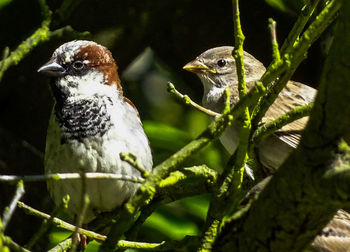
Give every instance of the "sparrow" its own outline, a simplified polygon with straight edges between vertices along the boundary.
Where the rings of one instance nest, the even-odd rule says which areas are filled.
[[[202,103],[204,107],[219,113],[223,111],[226,98],[225,91],[229,87],[231,107],[239,101],[238,88],[238,82],[235,63],[232,53],[234,48],[230,46],[222,46],[207,50],[201,54],[192,61],[186,64],[183,69],[194,73],[198,76],[202,83],[204,88]],[[289,124],[264,139],[258,146],[258,158],[264,167],[271,171],[275,171],[284,161],[297,146],[301,137],[301,132],[306,125],[309,117],[304,117]],[[268,110],[260,123],[262,124],[273,120],[286,113],[296,106],[306,105],[312,102],[316,95],[316,90],[304,84],[293,81],[289,81],[286,86],[280,93],[278,97]],[[261,62],[248,53],[244,51],[244,65],[247,90],[250,90],[266,71],[265,67]],[[239,138],[237,124],[233,123],[230,127],[227,128],[220,137],[221,143],[230,154],[233,154],[239,143]]]
[[[117,70],[117,65],[110,51],[105,47],[91,41],[75,40],[64,44],[57,48],[48,62],[39,68],[38,72],[51,76],[50,86],[55,102],[49,122],[47,133],[44,163],[46,173],[74,173],[95,172],[110,173],[140,177],[139,171],[120,159],[120,153],[131,153],[135,155],[138,161],[147,171],[151,171],[153,162],[149,142],[142,125],[138,111],[131,101],[124,97],[120,79]],[[90,203],[85,214],[84,224],[90,222],[99,212],[110,211],[126,202],[138,190],[138,184],[121,180],[101,179],[87,179],[85,189],[90,199]],[[55,204],[59,205],[65,195],[70,195],[68,213],[73,216],[78,215],[81,207],[82,180],[52,180],[47,182],[47,187]]]

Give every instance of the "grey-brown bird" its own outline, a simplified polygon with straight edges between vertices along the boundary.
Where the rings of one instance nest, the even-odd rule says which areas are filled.
[[[201,54],[192,61],[186,64],[183,68],[188,71],[195,73],[200,79],[204,87],[204,92],[202,100],[203,106],[220,114],[223,110],[225,101],[225,89],[229,87],[231,98],[231,105],[236,104],[239,99],[237,86],[238,82],[236,71],[235,61],[232,55],[233,47],[227,46],[223,46],[210,49]],[[263,140],[258,147],[259,159],[262,164],[271,170],[276,170],[297,146],[300,140],[300,134],[308,121],[308,117],[304,117],[289,124]],[[275,119],[297,106],[306,105],[310,103],[314,100],[316,94],[316,90],[299,82],[289,81],[278,97],[268,110],[261,122],[262,124]],[[258,79],[262,76],[266,69],[262,63],[247,52],[244,52],[244,63],[246,84],[249,91]],[[233,125],[226,129],[220,138],[221,143],[231,154],[235,151],[239,143],[239,139],[237,127],[234,123]]]

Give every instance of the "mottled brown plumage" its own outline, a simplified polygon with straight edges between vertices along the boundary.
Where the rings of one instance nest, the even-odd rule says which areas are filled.
[[[233,47],[228,46],[224,46],[210,49],[201,54],[194,60],[185,65],[183,69],[196,73],[201,80],[204,87],[204,92],[202,102],[205,107],[220,113],[224,109],[225,95],[225,90],[228,86],[231,94],[231,105],[236,104],[239,99],[237,86],[238,82],[236,71],[235,61],[232,55]],[[262,164],[272,170],[277,169],[288,156],[292,150],[296,148],[300,140],[300,133],[304,128],[309,118],[305,117],[285,126],[274,134],[266,138],[258,147],[260,160]],[[261,121],[261,123],[265,123],[275,119],[289,111],[296,106],[306,105],[312,102],[316,94],[316,90],[299,82],[289,81],[285,88],[281,92],[275,101],[270,107]],[[244,52],[244,64],[247,89],[250,90],[266,70],[262,63],[246,52]],[[236,126],[232,125],[231,127],[227,128],[220,138],[221,142],[230,153],[233,153],[238,146],[239,138]]]

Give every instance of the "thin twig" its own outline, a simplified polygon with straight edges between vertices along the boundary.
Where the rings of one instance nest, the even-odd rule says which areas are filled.
[[[309,49],[314,42],[330,24],[336,17],[341,5],[341,1],[331,0],[310,25],[303,34],[298,41],[292,44],[293,45],[286,55],[281,49],[281,55],[283,55],[280,61],[276,62],[276,66],[274,70],[275,74],[268,74],[273,65],[270,66],[262,77],[261,80],[265,86],[271,82],[268,81],[274,80],[272,77],[280,77],[272,86],[268,93],[263,98],[259,100],[258,104],[255,106],[252,117],[252,125],[254,126],[258,125],[261,120],[270,106],[275,100],[301,62],[305,59],[307,50]],[[267,75],[269,79],[267,82]]]
[[[178,97],[185,102],[185,104],[189,105],[202,112],[207,115],[212,116],[218,116],[221,114],[208,109],[207,109],[196,103],[190,99],[188,95],[184,95],[182,94],[177,90],[176,89],[173,83],[169,82],[168,83],[168,89],[167,87],[168,92],[175,94]]]
[[[64,35],[68,34],[72,36],[77,39],[87,39],[91,37],[91,33],[87,31],[83,32],[79,32],[75,30],[69,25],[65,26],[65,27],[54,30],[55,31],[50,31],[50,38],[54,38],[56,37],[60,38],[66,36]]]
[[[8,246],[6,247],[10,248],[10,251],[21,252],[31,252],[25,248],[22,247],[11,239],[9,236],[4,236],[0,238],[2,238],[3,245]]]
[[[225,94],[226,98],[225,101],[225,105],[223,113],[226,113],[230,111],[231,107],[230,99],[231,97],[230,91],[228,86],[225,90]]]
[[[78,173],[56,173],[56,174],[34,175],[21,176],[11,175],[0,175],[0,182],[16,182],[22,180],[25,182],[38,182],[50,180],[74,180],[81,179],[81,175]],[[136,183],[141,183],[145,180],[144,179],[140,177],[133,176],[121,174],[105,173],[97,173],[91,172],[93,173],[85,173],[87,179],[106,179],[121,180],[128,181]]]
[[[128,163],[134,168],[138,170],[143,178],[147,178],[149,176],[149,172],[142,166],[137,162],[137,158],[134,154],[130,153],[122,153],[124,152],[120,153],[120,159]]]
[[[25,56],[37,46],[43,42],[48,40],[50,36],[49,35],[49,26],[51,22],[51,12],[47,5],[45,0],[38,0],[42,12],[43,20],[40,28],[39,28],[29,37],[18,46],[15,50],[11,52],[9,56],[3,59],[0,63],[0,82],[3,76],[3,75],[8,68],[13,65],[17,65]]]
[[[116,221],[113,225],[106,241],[102,246],[102,249],[111,250],[117,242],[124,233],[124,232],[128,230],[132,224],[141,207],[146,206],[154,197],[156,193],[158,185],[162,178],[164,178],[174,171],[186,160],[201,149],[206,146],[221,134],[235,117],[239,116],[244,108],[250,104],[256,102],[262,94],[266,93],[266,88],[258,82],[256,84],[243,99],[239,100],[237,104],[228,112],[223,114],[215,119],[202,134],[181,149],[166,160],[152,169],[152,173],[140,187],[137,193],[126,205],[121,211]]]
[[[70,247],[71,249],[72,243],[72,238],[68,238],[59,243],[55,246],[46,252],[60,252],[69,251]]]
[[[51,216],[36,209],[35,209],[20,201],[18,203],[18,207],[24,210],[27,214],[41,218],[46,220],[50,220]],[[76,227],[75,226],[56,217],[52,217],[52,222],[56,227],[64,229],[69,231],[74,232]],[[86,235],[88,237],[97,241],[102,241],[106,239],[106,236],[81,228],[79,228],[78,233]]]
[[[78,38],[85,38],[89,36],[88,32],[80,33],[76,32],[69,26],[56,30],[52,32],[49,29],[52,19],[52,13],[47,4],[45,0],[38,0],[41,9],[43,20],[41,26],[30,36],[26,40],[19,44],[17,48],[9,53],[5,48],[5,57],[0,62],[0,82],[4,74],[9,67],[16,65],[37,46],[55,36],[62,36],[64,32],[67,32]],[[63,8],[64,3],[62,3],[60,10]],[[64,1],[67,2],[72,2],[70,1]]]
[[[0,65],[0,72],[4,70],[2,70],[4,65],[5,60],[9,55],[10,51],[9,47],[5,47],[3,51],[2,60],[1,58]]]
[[[303,106],[299,106],[294,108],[290,111],[274,120],[267,123],[266,123],[258,128],[254,133],[251,140],[254,145],[256,145],[260,143],[264,138],[273,133],[277,130],[290,123],[301,118],[309,115],[313,107],[313,103]]]
[[[276,23],[276,21],[271,18],[269,20],[269,25],[268,25],[271,37],[272,51],[272,52],[273,61],[277,61],[276,62],[280,60],[280,56],[279,47],[277,40]]]
[[[81,186],[82,188],[81,193],[81,197],[80,208],[79,212],[76,216],[76,222],[75,229],[72,235],[72,243],[71,252],[75,252],[78,246],[78,242],[79,228],[83,225],[86,213],[86,212],[90,203],[89,194],[88,196],[87,189],[86,178],[85,173],[81,173],[81,182],[82,180]]]
[[[41,12],[41,13],[43,20],[51,20],[52,13],[48,6],[46,2],[46,0],[38,0],[39,6],[40,4]]]
[[[63,197],[61,204],[59,206],[55,207],[51,214],[49,219],[44,219],[39,229],[31,238],[25,246],[26,248],[31,249],[37,242],[42,236],[42,235],[46,233],[53,223],[54,216],[56,216],[64,209],[68,207],[69,197],[69,195],[66,195],[66,197]]]
[[[211,249],[216,237],[218,234],[222,219],[228,209],[233,208],[229,205],[234,205],[238,202],[236,198],[237,194],[236,192],[240,190],[243,182],[243,176],[246,162],[248,157],[247,153],[251,126],[250,117],[248,106],[244,106],[244,111],[241,115],[241,119],[238,123],[238,130],[240,142],[236,151],[233,156],[235,159],[234,165],[228,168],[223,181],[219,187],[213,200],[210,205],[205,225],[205,231],[201,242],[201,246],[198,251],[207,251]],[[247,93],[245,80],[244,57],[243,45],[245,37],[242,31],[240,22],[239,1],[237,0],[232,0],[233,12],[234,33],[235,45],[232,53],[235,60],[238,83],[238,87],[239,99],[241,100],[246,97]],[[225,197],[230,197],[231,200],[224,201]],[[233,202],[228,205],[227,202]],[[226,202],[225,206],[222,202]]]
[[[28,150],[33,154],[38,157],[42,160],[44,159],[44,153],[37,149],[36,147],[24,140],[21,141],[22,146]]]
[[[286,53],[289,53],[295,43],[298,39],[308,21],[312,15],[315,9],[318,4],[319,0],[308,0],[308,1],[302,9],[300,14],[291,31],[290,31],[281,48],[281,51],[282,55]]]
[[[2,219],[2,230],[0,231],[4,232],[13,214],[18,202],[25,192],[24,188],[23,181],[19,181],[17,184],[17,186],[15,194],[9,206],[10,207],[5,208]]]
[[[0,82],[2,78],[5,71],[11,66],[16,65],[32,50],[41,43],[48,40],[49,38],[49,29],[47,25],[43,23],[43,26],[39,28],[29,37],[24,41],[13,51],[10,54],[7,58],[0,62],[1,67],[0,74]]]

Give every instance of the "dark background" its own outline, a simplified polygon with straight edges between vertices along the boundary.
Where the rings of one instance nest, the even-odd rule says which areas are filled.
[[[118,64],[126,96],[130,98],[139,110],[152,146],[155,164],[163,160],[193,137],[199,134],[207,123],[207,118],[187,107],[166,92],[166,82],[172,80],[181,92],[189,94],[195,101],[200,102],[202,94],[202,87],[199,80],[193,75],[182,70],[182,66],[207,49],[223,45],[233,45],[233,33],[231,1],[189,0],[166,1],[162,0],[144,1],[101,1],[95,0],[77,1],[77,5],[71,8],[72,12],[61,15],[54,11],[61,5],[61,1],[47,1],[54,14],[52,30],[70,25],[77,31],[89,31],[92,35],[90,39],[107,46],[112,52]],[[44,170],[40,153],[44,153],[46,131],[48,120],[53,102],[48,87],[48,78],[37,73],[37,69],[49,59],[55,48],[74,38],[68,35],[47,41],[36,48],[16,66],[12,66],[5,74],[0,84],[0,174],[42,174]],[[244,48],[267,66],[271,60],[270,34],[267,28],[268,18],[273,17],[277,22],[277,33],[280,46],[292,27],[296,17],[293,13],[294,7],[301,7],[297,0],[288,12],[279,10],[260,0],[251,0],[240,2],[242,28],[246,38]],[[42,20],[38,3],[32,0],[17,0],[0,7],[0,51],[7,46],[13,50],[39,27]],[[317,87],[323,60],[319,43],[315,43],[309,53],[308,59],[301,64],[293,79]],[[26,215],[21,210],[17,210],[6,233],[19,243],[24,244],[40,224],[40,220]],[[26,195],[21,199],[34,207],[47,212],[51,212],[52,204],[44,183],[26,183]],[[206,162],[219,169],[227,156],[218,144],[197,155],[190,164]],[[16,188],[12,185],[0,184],[0,214],[10,201]],[[145,59],[141,60],[144,69],[125,72],[128,67],[147,47]]]

